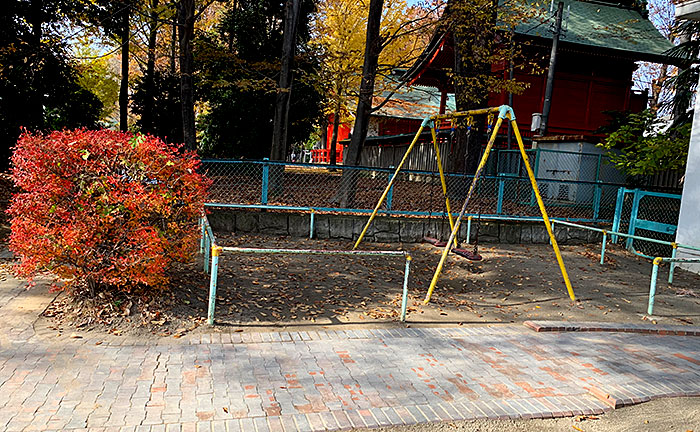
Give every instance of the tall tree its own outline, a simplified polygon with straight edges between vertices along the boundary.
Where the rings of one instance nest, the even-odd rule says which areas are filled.
[[[207,101],[207,111],[197,120],[203,125],[201,145],[204,154],[219,157],[235,157],[258,158],[269,157],[271,153],[272,131],[280,67],[280,59],[285,21],[284,4],[260,0],[238,0],[226,9],[217,31],[199,35],[196,44],[196,55],[199,77],[197,89],[202,98]],[[287,123],[288,141],[290,145],[307,141],[319,116],[321,94],[316,71],[319,65],[315,50],[309,48],[309,20],[315,5],[311,0],[302,0],[296,39],[296,53],[293,64],[294,88],[289,100],[289,119]]]
[[[181,98],[184,143],[186,148],[191,149],[197,149],[195,123],[194,96],[193,74],[194,68],[194,63],[192,43],[194,36],[195,12],[195,0],[181,0],[178,4],[179,44],[180,54]]]
[[[371,111],[379,56],[383,47],[383,42],[380,32],[381,19],[384,0],[370,0],[368,15],[364,57],[361,81],[352,137],[345,158],[346,165],[359,165],[360,151],[366,137],[369,125],[369,115]]]
[[[97,26],[106,37],[116,45],[115,51],[119,52],[121,57],[120,66],[120,84],[118,100],[119,110],[119,128],[123,131],[128,130],[129,108],[129,88],[132,34],[131,30],[132,18],[136,4],[133,0],[92,0],[90,8],[86,18],[93,24]]]
[[[318,12],[314,21],[314,37],[311,43],[322,55],[321,79],[327,94],[325,106],[326,113],[334,118],[331,140],[331,164],[335,163],[334,154],[336,148],[338,125],[349,120],[348,113],[355,108],[361,81],[366,38],[367,21],[370,3],[351,0],[321,0],[318,5]],[[378,61],[374,89],[374,98],[396,87],[395,79],[387,79],[395,69],[410,66],[422,51],[428,40],[437,16],[434,8],[428,10],[415,6],[409,6],[405,0],[385,0],[380,26],[382,45]]]
[[[378,60],[382,47],[382,39],[380,33],[380,28],[383,4],[384,0],[370,0],[368,16],[363,68],[354,126],[350,144],[345,154],[345,165],[357,165],[360,161],[360,152],[367,135],[369,124],[369,116],[371,111]],[[349,207],[354,200],[357,178],[353,170],[343,170],[340,193],[336,198],[341,207]]]
[[[155,106],[155,78],[156,56],[158,30],[160,26],[160,16],[158,8],[159,4],[159,0],[150,0],[150,8],[148,28],[147,62],[143,82],[145,92],[144,103],[144,108],[141,117],[141,121],[142,125],[149,129],[153,129],[153,122]]]
[[[102,108],[99,98],[79,84],[76,62],[72,60],[65,44],[65,37],[62,32],[68,22],[80,19],[88,6],[87,2],[62,0],[5,1],[0,18],[0,168],[7,168],[10,149],[14,145],[22,127],[39,131],[54,128],[73,128],[81,126],[95,126]]]
[[[128,131],[128,115],[129,93],[129,68],[130,46],[130,39],[131,31],[130,27],[131,5],[129,0],[124,0],[121,5],[121,10],[119,14],[120,18],[119,35],[121,47],[121,79],[119,97],[120,119],[119,123],[121,131]]]
[[[296,30],[299,17],[300,7],[300,0],[287,0],[285,8],[285,24],[283,36],[282,51],[279,85],[276,96],[270,160],[285,160],[288,151],[287,140],[287,128],[290,96],[292,89],[292,65],[296,42]]]
[[[500,44],[497,38],[499,12],[497,0],[450,0],[442,20],[443,30],[451,34],[454,39],[455,64],[451,79],[455,89],[455,101],[457,111],[466,111],[487,106],[489,91],[501,90],[502,80],[492,74],[491,65],[510,57],[510,48]],[[456,131],[454,142],[454,155],[448,162],[448,171],[471,174],[475,172],[481,148],[481,137],[484,131],[484,122],[479,120],[470,125],[461,122]]]

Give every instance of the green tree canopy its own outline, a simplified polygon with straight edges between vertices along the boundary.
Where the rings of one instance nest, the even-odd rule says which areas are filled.
[[[279,57],[282,50],[282,33],[284,26],[284,3],[267,0],[240,0],[227,9],[216,32],[212,34],[200,35],[196,43],[195,56],[198,65],[199,95],[206,102],[203,115],[199,118],[202,129],[201,149],[206,154],[219,157],[236,157],[257,158],[268,157],[270,150],[274,107],[279,69]],[[317,62],[308,47],[309,29],[309,18],[313,8],[313,1],[303,0],[298,29],[294,77],[288,131],[289,142],[293,144],[305,142],[320,114],[321,93],[318,89]]]
[[[622,171],[632,176],[643,175],[650,175],[667,170],[679,170],[685,166],[687,158],[691,127],[691,123],[684,123],[665,128],[664,121],[658,118],[652,110],[646,110],[639,113],[632,113],[625,117],[600,146],[608,150],[607,154],[612,164]]]
[[[3,12],[0,16],[0,165],[7,166],[11,148],[15,143],[22,127],[32,130],[41,130],[96,126],[102,109],[102,104],[98,97],[80,84],[76,65],[67,52],[65,37],[61,33],[62,25],[84,12],[84,3],[77,1],[44,0],[40,1],[12,1],[3,4]]]

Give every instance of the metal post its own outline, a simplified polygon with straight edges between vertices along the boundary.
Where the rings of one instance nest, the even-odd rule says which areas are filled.
[[[312,239],[313,239],[314,230],[315,216],[315,211],[312,207],[310,217],[310,227],[309,238]]]
[[[534,172],[535,178],[537,178],[539,169],[540,154],[541,150],[540,148],[536,148],[535,150],[534,148],[535,153]],[[534,191],[531,191],[530,207],[534,207],[537,203],[536,202],[536,197]]]
[[[441,156],[439,148],[437,141],[437,137],[436,133],[435,124],[433,124],[431,128],[431,135],[434,149],[435,153],[436,161],[438,167],[440,178],[443,194],[445,201],[446,211],[451,230],[454,226],[454,223],[451,210],[447,187],[447,184],[443,168]],[[457,239],[455,239],[454,246],[458,247]]]
[[[543,136],[546,134],[551,103],[557,57],[558,44],[561,31],[562,20],[564,3],[559,1],[556,12],[554,30],[552,38],[552,45],[545,90],[545,94],[542,111],[541,124],[538,135]]]
[[[628,234],[633,235],[635,234],[636,224],[636,220],[638,215],[639,205],[640,200],[643,195],[639,189],[634,189],[634,196],[632,208],[628,230],[627,229]],[[631,251],[633,247],[633,238],[628,236],[626,244],[626,248]]]
[[[620,227],[622,211],[625,193],[626,189],[623,187],[619,187],[618,190],[617,195],[615,212],[613,221],[612,232],[619,232],[619,227]],[[611,239],[614,244],[616,244],[618,240],[618,235],[612,235]]]
[[[555,235],[555,220],[551,220],[551,229],[552,237],[556,236]],[[550,245],[552,245],[552,239],[550,236]]]
[[[518,141],[518,146],[522,157],[525,163],[525,167],[527,170],[531,185],[535,193],[540,211],[542,215],[543,221],[547,229],[558,264],[568,292],[569,296],[572,301],[577,301],[567,272],[564,264],[562,255],[555,237],[551,229],[550,220],[547,214],[545,206],[539,191],[535,177],[529,164],[528,158],[515,119],[511,119],[511,121],[515,135]]]
[[[650,289],[648,305],[648,315],[653,315],[653,309],[655,297],[657,280],[658,274],[659,265],[663,259],[660,257],[658,257],[653,260],[653,267],[652,271]]]
[[[600,178],[600,171],[602,160],[602,154],[599,154],[596,169],[596,173],[595,178],[596,184],[594,192],[594,207],[593,211],[594,213],[593,219],[598,219],[600,208],[600,204],[602,192],[600,184],[601,183]]]
[[[601,200],[602,196],[602,191],[600,183],[601,183],[598,179],[597,182],[595,186],[594,187],[594,196],[593,215],[593,219],[597,220],[599,217]]]
[[[467,221],[467,233],[466,238],[467,244],[470,244],[471,233],[472,217],[473,216],[468,216]]]
[[[208,232],[205,238],[203,266],[204,273],[208,273],[209,269],[210,252],[211,248],[211,240],[208,235]]]
[[[668,282],[670,286],[673,282],[673,276],[676,264],[676,262],[671,260],[670,264]],[[671,258],[675,260],[678,246],[676,242],[672,243],[672,251]]]
[[[402,159],[399,163],[390,181],[376,205],[366,224],[353,247],[353,249],[357,249],[357,248],[363,239],[368,229],[375,217],[399,173],[402,167],[408,158],[412,150],[419,139],[425,127],[432,125],[433,120],[430,118],[425,118],[413,140],[407,149]]]
[[[497,206],[497,214],[502,214],[503,201],[504,197],[504,190],[505,182],[504,177],[502,173],[498,173],[499,179],[498,191]]]
[[[393,194],[393,186],[392,177],[391,173],[389,173],[388,178],[389,190],[387,194],[386,201],[386,208],[387,210],[391,210]],[[395,168],[393,165],[389,167],[389,169],[393,169]]]
[[[215,308],[218,273],[219,256],[222,251],[221,246],[213,245],[211,249],[212,259],[211,267],[210,284],[209,294],[208,315],[208,325],[214,325],[214,316]]]
[[[602,244],[601,255],[600,264],[603,265],[604,263],[605,252],[606,248],[607,238],[607,231],[603,230],[603,237]]]
[[[207,235],[206,231],[205,222],[205,217],[203,216],[200,220],[201,233],[200,244],[200,248],[199,253],[202,254],[204,253],[205,243],[205,236]]]
[[[264,158],[263,161],[262,177],[261,198],[261,204],[268,204],[269,175],[269,158]]]
[[[406,254],[405,269],[403,288],[402,299],[401,311],[401,315],[400,319],[402,323],[406,321],[407,306],[408,296],[408,284],[410,269],[410,264],[412,259],[411,255]]]
[[[480,162],[475,173],[460,212],[455,221],[455,225],[452,230],[450,237],[444,248],[439,262],[430,284],[428,291],[424,300],[424,304],[428,304],[436,285],[441,272],[451,248],[452,244],[455,240],[457,232],[459,228],[474,190],[477,182],[486,163],[492,147],[503,120],[508,115],[514,120],[514,115],[511,108],[506,106],[501,106],[498,118],[494,127],[490,138],[487,144]],[[513,129],[516,133],[516,138],[520,137],[515,124]]]

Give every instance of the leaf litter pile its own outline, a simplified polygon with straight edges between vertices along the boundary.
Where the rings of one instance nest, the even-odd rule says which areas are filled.
[[[541,319],[575,321],[603,321],[697,325],[700,299],[697,295],[700,276],[676,269],[673,288],[665,283],[667,266],[660,273],[653,321],[645,315],[649,285],[650,263],[617,247],[608,248],[605,266],[599,266],[599,245],[566,245],[561,249],[578,301],[573,303],[569,298],[551,248],[548,244],[536,245],[482,244],[480,250],[484,261],[473,263],[450,254],[430,304],[424,306],[423,301],[442,250],[427,244],[394,244],[364,243],[361,248],[369,250],[407,250],[413,257],[409,287],[408,322],[412,325],[510,323]],[[281,328],[318,329],[372,325],[398,325],[403,279],[404,259],[400,257],[374,257],[276,254],[248,254],[224,252],[221,257],[217,295],[216,320],[221,331],[277,330]],[[200,257],[196,263],[181,266],[173,271],[171,288],[158,299],[146,300],[134,296],[110,299],[106,307],[73,300],[63,296],[46,311],[56,330],[98,328],[116,334],[148,332],[156,335],[178,337],[199,327],[205,330],[209,276],[202,271]],[[352,241],[317,240],[257,235],[216,234],[221,245],[260,248],[313,249],[352,249]]]

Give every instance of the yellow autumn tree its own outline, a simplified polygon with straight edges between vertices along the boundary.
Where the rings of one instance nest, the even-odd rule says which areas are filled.
[[[324,85],[326,92],[325,113],[333,115],[332,151],[336,148],[338,123],[347,121],[357,102],[361,80],[369,4],[369,0],[321,0],[317,6],[317,11],[313,24],[312,47],[322,54],[321,81]],[[390,78],[392,71],[410,66],[426,46],[436,20],[436,8],[428,9],[417,6],[409,6],[406,0],[386,0],[383,8],[380,33],[383,41],[383,48],[379,58],[377,76],[375,84],[375,97],[395,88],[397,83]],[[331,163],[335,163],[335,154],[331,153]]]

